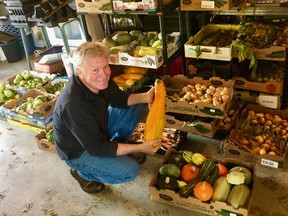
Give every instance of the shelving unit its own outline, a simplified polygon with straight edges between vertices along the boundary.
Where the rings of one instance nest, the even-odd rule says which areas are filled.
[[[127,15],[148,16],[158,16],[159,18],[159,22],[160,30],[162,38],[166,38],[166,33],[167,33],[165,25],[165,17],[166,17],[173,12],[178,8],[179,8],[179,2],[174,0],[171,4],[163,6],[163,0],[158,0],[158,10],[154,12],[142,11],[137,10],[135,11],[131,11],[117,12],[117,14],[122,15]],[[183,45],[185,40],[183,32],[183,27],[184,29],[183,22],[183,14],[184,13],[179,10],[177,11],[178,15],[178,19],[180,35],[181,46],[179,50],[178,50],[169,58],[168,59],[167,49],[167,45],[166,40],[162,40],[163,52],[163,62],[164,72],[165,74],[169,74],[169,67],[172,62],[176,60],[175,59],[181,55],[182,55],[183,60],[184,58]],[[102,23],[102,28],[105,26],[110,27],[109,31],[110,33],[112,32],[111,27],[110,23],[109,25],[110,19],[109,14],[103,14],[108,23],[104,23],[103,19],[101,19]],[[182,68],[184,74],[185,72],[185,65],[182,65]]]
[[[288,16],[288,7],[283,7],[272,5],[268,5],[268,4],[264,6],[262,5],[258,5],[251,7],[248,8],[242,11],[239,11],[238,7],[234,7],[230,10],[224,11],[202,11],[204,19],[207,18],[207,15],[217,16],[218,15],[223,16],[227,15],[244,17],[246,16],[263,17],[271,19],[276,19],[287,18]],[[282,104],[284,105],[284,109],[287,105],[288,97],[288,93],[284,90],[283,93]],[[287,65],[287,60],[286,62],[286,71],[284,83],[284,89],[287,88],[288,84]],[[191,28],[189,23],[187,20],[186,25],[187,23],[186,29],[187,27],[187,38],[191,38]],[[185,11],[186,15],[186,19],[188,20],[190,16],[193,11]]]

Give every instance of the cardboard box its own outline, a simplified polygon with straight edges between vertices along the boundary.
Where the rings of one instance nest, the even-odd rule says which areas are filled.
[[[131,1],[133,2],[128,2],[112,0],[113,6],[114,11],[117,13],[122,13],[126,11],[136,11],[136,10],[140,11],[149,12],[153,12],[157,10],[158,6],[158,1],[156,0],[150,0],[146,1],[144,0],[137,2]]]
[[[189,39],[184,45],[185,57],[190,58],[209,59],[214,60],[227,61],[231,61],[232,57],[232,45],[225,47],[207,46],[201,45],[201,41],[205,35],[209,34],[212,32],[219,30],[227,30],[231,29],[237,31],[239,27],[238,25],[216,24],[209,24],[205,26],[197,33],[197,34],[189,38]],[[199,49],[203,52],[198,56],[196,51]]]
[[[155,185],[158,179],[158,171],[152,178],[149,185],[150,196],[151,200],[160,202],[168,204],[174,206],[187,209],[192,211],[197,212],[208,215],[219,215],[218,212],[225,210],[227,213],[227,215],[248,216],[248,209],[251,202],[249,198],[249,202],[246,207],[242,207],[236,210],[231,206],[223,202],[218,201],[214,202],[210,201],[207,202],[203,202],[193,196],[185,197],[181,197],[177,192],[170,190],[165,189],[158,190]],[[173,151],[172,149],[167,151],[165,155],[163,163],[159,167],[163,164],[167,163],[169,157]],[[243,165],[241,162],[239,165]]]
[[[234,92],[234,98],[239,99],[246,102],[259,104],[263,106],[264,107],[275,109],[280,109],[281,107],[282,96],[280,95],[274,94],[260,93],[255,91],[251,91],[243,90],[236,89]]]
[[[232,0],[223,1],[219,0],[181,0],[180,3],[180,7],[181,11],[221,11],[230,10],[232,6]],[[223,4],[220,3],[223,2]]]
[[[98,14],[111,14],[113,13],[113,9],[112,2],[109,0],[105,0],[89,1],[81,0],[77,0],[75,1],[76,5],[76,9],[78,13]]]
[[[217,123],[219,120],[220,119],[206,118],[198,118],[193,122],[188,122],[177,119],[176,117],[172,115],[166,114],[166,118],[165,127],[168,127],[177,129],[185,132],[203,136],[208,137],[213,137],[217,130]],[[193,124],[194,122],[194,126],[189,126],[189,124]]]
[[[282,97],[281,95],[269,94],[263,93],[261,93],[259,94],[258,103],[264,107],[270,108],[273,109],[281,109],[281,105]]]
[[[57,95],[55,96],[59,96],[62,91],[65,87],[65,86],[67,83],[69,79],[67,78],[69,77],[57,77],[54,79],[50,81],[52,82],[49,82],[45,85],[43,87],[47,93]],[[49,90],[52,87],[56,84],[59,83],[63,84],[64,87],[60,90],[54,93],[50,93]]]
[[[261,60],[278,61],[286,61],[286,47],[284,46],[272,46],[268,48],[258,49],[257,48],[254,52],[256,59]]]
[[[2,109],[2,106],[0,106],[0,120],[6,121],[7,120],[4,112]]]
[[[53,121],[52,120],[45,125],[45,128],[41,128],[33,126],[32,126],[29,124],[22,123],[18,121],[13,120],[8,118],[7,121],[9,124],[14,125],[18,127],[19,127],[33,131],[40,133],[42,131],[49,128],[53,125]]]
[[[55,63],[51,64],[41,64],[37,62],[34,62],[34,70],[42,72],[51,73],[55,72],[60,71],[63,69],[64,69],[64,65],[62,60]]]
[[[141,57],[134,57],[124,52],[119,52],[118,55],[119,60],[119,64],[124,65],[131,66],[135,66],[148,68],[157,69],[163,64],[163,55],[161,51],[159,51],[157,56],[148,56],[148,55]]]
[[[229,136],[232,129],[234,128],[237,121],[238,120],[243,109],[245,104],[246,103],[241,100],[239,100],[235,98],[233,98],[231,106],[229,110],[225,115],[224,119],[219,120],[219,121],[217,125],[217,131],[215,135],[216,139],[221,140],[223,140]]]
[[[247,90],[251,90],[261,92],[271,93],[276,94],[282,95],[283,93],[283,89],[284,83],[283,79],[281,82],[275,81],[268,81],[263,83],[259,82],[255,82],[246,80],[244,77],[233,76],[233,80],[235,80],[235,88],[243,89]]]
[[[56,153],[56,149],[55,144],[48,141],[45,136],[46,134],[46,133],[49,129],[44,131],[47,131],[45,132],[43,131],[42,130],[39,134],[38,133],[35,137],[36,142],[39,149],[46,151],[53,152],[51,153]]]
[[[191,103],[190,105],[187,101],[183,101],[175,100],[168,96],[166,100],[166,112],[185,114],[206,117],[223,119],[224,115],[228,110],[230,108],[231,102],[233,96],[234,80],[230,80],[226,81],[217,77],[210,78],[209,80],[205,80],[200,77],[194,77],[193,79],[189,79],[183,75],[178,75],[173,77],[167,76],[163,76],[163,81],[166,87],[174,89],[178,89],[186,86],[189,84],[195,85],[196,84],[204,84],[207,86],[213,85],[214,86],[221,86],[229,88],[229,96],[230,98],[223,103],[216,106],[214,106],[210,103],[204,102]]]
[[[147,68],[158,69],[164,62],[163,54],[162,49],[160,49],[157,54],[157,56],[152,56],[148,55],[141,57],[136,57],[132,56],[125,52],[119,52],[118,55],[119,60],[119,64],[123,65],[132,66],[144,67]],[[178,42],[179,40],[179,34],[180,33],[176,32],[172,34],[171,35],[176,38],[175,39],[175,43],[168,45],[167,50],[167,57],[169,58],[179,49],[180,45]]]
[[[237,122],[236,126],[232,131],[229,137],[229,140],[226,140],[223,144],[224,153],[226,159],[232,159],[238,161],[245,161],[248,163],[255,164],[272,167],[273,168],[278,168],[287,171],[288,169],[287,143],[285,143],[286,147],[282,156],[274,155],[263,155],[252,153],[247,146],[242,146],[237,142],[238,138],[236,137],[243,137],[241,128],[243,127],[242,125],[246,119],[248,115],[248,110],[252,110],[256,113],[269,113],[273,115],[279,115],[283,119],[288,120],[288,114],[287,110],[277,110],[266,108],[260,105],[254,104],[247,104],[242,113],[241,118]]]
[[[126,11],[138,11],[149,12],[153,12],[157,10],[158,8],[158,0],[149,0],[133,1],[129,2],[120,0],[112,0],[112,1],[114,12],[119,13],[123,13]],[[163,1],[164,5],[165,3],[166,2],[172,2],[172,0],[167,0],[169,1]]]
[[[249,211],[249,215],[254,216],[265,215],[278,216],[283,215],[288,215],[287,203],[287,199],[288,199],[286,195],[288,190],[288,185],[287,181],[288,177],[288,172],[280,172],[276,169],[272,169],[268,167],[261,166],[257,166],[254,172],[253,189],[251,196],[251,200],[254,200],[250,204]]]
[[[124,52],[120,50],[117,54],[113,53],[109,55],[109,64],[119,65],[134,66],[142,67],[147,68],[158,69],[163,63],[164,62],[162,49],[158,49],[157,51],[157,55],[156,56],[148,55],[140,57],[135,57],[126,52]],[[174,40],[167,44],[167,57],[169,58],[181,47],[180,38],[180,32],[172,32],[172,33],[168,35]],[[112,38],[116,33],[120,33],[122,32],[129,33],[126,31],[117,31],[107,37]],[[131,46],[131,47],[135,47],[135,41],[132,41]],[[156,32],[151,32],[157,35],[160,33]],[[143,32],[144,35],[150,32]]]
[[[13,88],[13,82],[16,77],[19,74],[15,74],[17,75],[14,75],[8,78],[5,82],[9,85],[10,85],[12,89],[14,89],[18,94],[23,95],[28,89],[24,87],[19,87],[15,88],[15,87]],[[30,71],[30,72],[33,76],[34,77],[40,78],[42,79],[46,77],[50,80],[56,77],[58,75],[54,74],[51,74],[38,72],[34,71]],[[40,87],[38,88],[40,89],[44,87],[42,86],[46,84],[46,83],[42,83],[44,84]],[[19,73],[20,74],[23,72]]]
[[[35,90],[31,90],[27,91],[20,99],[10,101],[3,106],[3,110],[7,119],[10,119],[27,125],[34,126],[40,128],[45,129],[47,126],[52,120],[54,107],[56,102],[56,96],[54,95],[45,93],[34,89]],[[40,106],[33,110],[27,110],[27,112],[22,111],[16,112],[13,108],[17,106],[27,99],[29,97],[34,97],[34,98],[39,95],[44,95],[49,96],[52,100]]]

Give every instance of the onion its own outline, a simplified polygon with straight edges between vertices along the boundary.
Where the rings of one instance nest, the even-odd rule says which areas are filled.
[[[261,148],[259,152],[260,155],[267,155],[267,152],[265,148]]]

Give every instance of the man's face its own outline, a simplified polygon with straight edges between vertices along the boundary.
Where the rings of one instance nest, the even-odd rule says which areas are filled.
[[[83,65],[83,67],[78,70],[78,76],[83,83],[92,91],[98,93],[99,90],[102,90],[107,88],[109,79],[110,78],[111,70],[109,66],[108,59],[103,56],[100,56],[96,57],[87,57]]]

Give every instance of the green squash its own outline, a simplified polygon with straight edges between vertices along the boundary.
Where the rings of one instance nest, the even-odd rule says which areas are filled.
[[[177,178],[179,178],[181,174],[181,171],[179,167],[174,164],[170,163],[169,163],[162,165],[159,169],[159,174],[162,176],[173,176]]]

